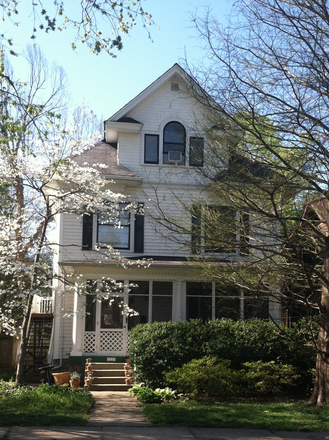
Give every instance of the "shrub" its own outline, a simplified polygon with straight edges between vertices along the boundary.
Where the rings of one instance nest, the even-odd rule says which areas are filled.
[[[230,360],[232,368],[240,369],[243,363],[259,361],[287,364],[297,368],[297,374],[299,374],[297,390],[311,390],[312,378],[311,370],[315,364],[315,352],[311,344],[312,335],[305,325],[299,324],[291,329],[282,328],[283,333],[272,323],[254,319],[247,321],[235,321],[228,319],[205,321],[198,320],[152,323],[136,326],[130,333],[130,362],[137,382],[144,382],[147,386],[154,388],[166,386],[165,373],[172,371],[195,359],[200,359],[206,356]]]
[[[129,394],[134,396],[138,398],[141,402],[146,403],[161,403],[164,401],[166,402],[171,400],[176,399],[176,392],[169,388],[152,390],[151,388],[145,386],[144,382],[139,384],[134,384],[132,388],[129,390]]]
[[[295,368],[284,364],[275,364],[273,361],[265,363],[260,361],[245,363],[243,369],[239,370],[232,369],[229,360],[218,360],[215,358],[205,357],[198,360],[194,360],[171,372],[165,374],[166,380],[180,392],[194,398],[207,397],[219,397],[223,398],[232,397],[242,397],[287,396],[291,394],[291,389],[296,387],[298,376]]]
[[[248,395],[290,395],[296,387],[299,376],[296,372],[296,368],[283,364],[277,364],[273,361],[265,363],[260,361],[256,362],[250,362],[242,364],[245,368],[241,371],[242,385],[240,390]]]
[[[171,372],[165,374],[166,380],[181,393],[186,394],[192,397],[226,397],[238,394],[239,388],[239,372],[232,370],[230,367],[231,362],[228,360],[219,360],[218,362],[216,358],[205,357],[201,359],[194,360]]]

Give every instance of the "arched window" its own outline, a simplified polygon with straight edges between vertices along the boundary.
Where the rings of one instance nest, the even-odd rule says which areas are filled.
[[[164,127],[163,138],[163,164],[172,164],[176,163],[180,165],[185,165],[185,138],[186,138],[184,126],[178,122],[170,122]]]

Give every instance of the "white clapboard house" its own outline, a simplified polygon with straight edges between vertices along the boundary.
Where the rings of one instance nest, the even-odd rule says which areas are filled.
[[[86,297],[73,292],[62,296],[60,284],[55,291],[53,301],[54,318],[50,360],[59,365],[81,362],[89,356],[94,360],[120,362],[129,352],[129,330],[138,324],[157,321],[176,321],[194,318],[209,319],[219,317],[247,318],[262,317],[250,298],[244,297],[243,292],[235,292],[231,296],[226,292],[219,292],[214,283],[205,283],[196,269],[196,264],[191,258],[191,237],[184,236],[180,241],[177,231],[163,226],[153,217],[162,211],[168,218],[184,218],[186,228],[194,223],[185,216],[184,207],[192,203],[209,203],[206,183],[199,171],[207,160],[206,135],[199,130],[208,113],[189,91],[190,76],[176,63],[153,83],[104,122],[104,139],[74,159],[79,163],[102,163],[107,166],[102,172],[114,191],[127,195],[127,199],[135,204],[135,209],[128,212],[123,208],[120,214],[120,228],[109,221],[104,223],[98,212],[81,217],[71,214],[61,214],[56,218],[58,247],[55,259],[55,270],[89,282],[94,286],[105,277],[124,282],[127,287],[111,301],[93,301],[92,294]],[[141,258],[152,259],[151,265],[147,268],[133,264],[124,267],[111,259],[100,261],[100,255],[94,248],[99,242],[110,244],[128,260],[135,261]],[[280,320],[280,309],[269,301],[269,312],[276,320]],[[136,311],[139,315],[127,316],[123,313],[122,302]],[[128,284],[133,284],[138,286],[129,290]]]

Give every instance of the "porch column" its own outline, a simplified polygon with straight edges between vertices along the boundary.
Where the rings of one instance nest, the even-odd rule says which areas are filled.
[[[72,349],[70,355],[73,356],[82,356],[83,350],[84,325],[85,305],[84,298],[81,298],[76,291],[74,294],[74,311],[73,318],[72,341]]]
[[[172,321],[177,321],[184,320],[185,318],[184,296],[184,288],[185,284],[183,281],[179,280],[178,281],[174,281],[173,286],[173,302]]]

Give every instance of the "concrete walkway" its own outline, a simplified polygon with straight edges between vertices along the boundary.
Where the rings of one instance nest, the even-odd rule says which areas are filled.
[[[0,440],[87,440],[91,439],[104,440],[261,440],[329,440],[329,432],[313,433],[285,432],[271,432],[264,430],[207,428],[159,427],[153,427],[144,416],[137,401],[124,392],[93,392],[94,400],[94,406],[90,415],[89,421],[86,427],[22,427],[0,428]]]

